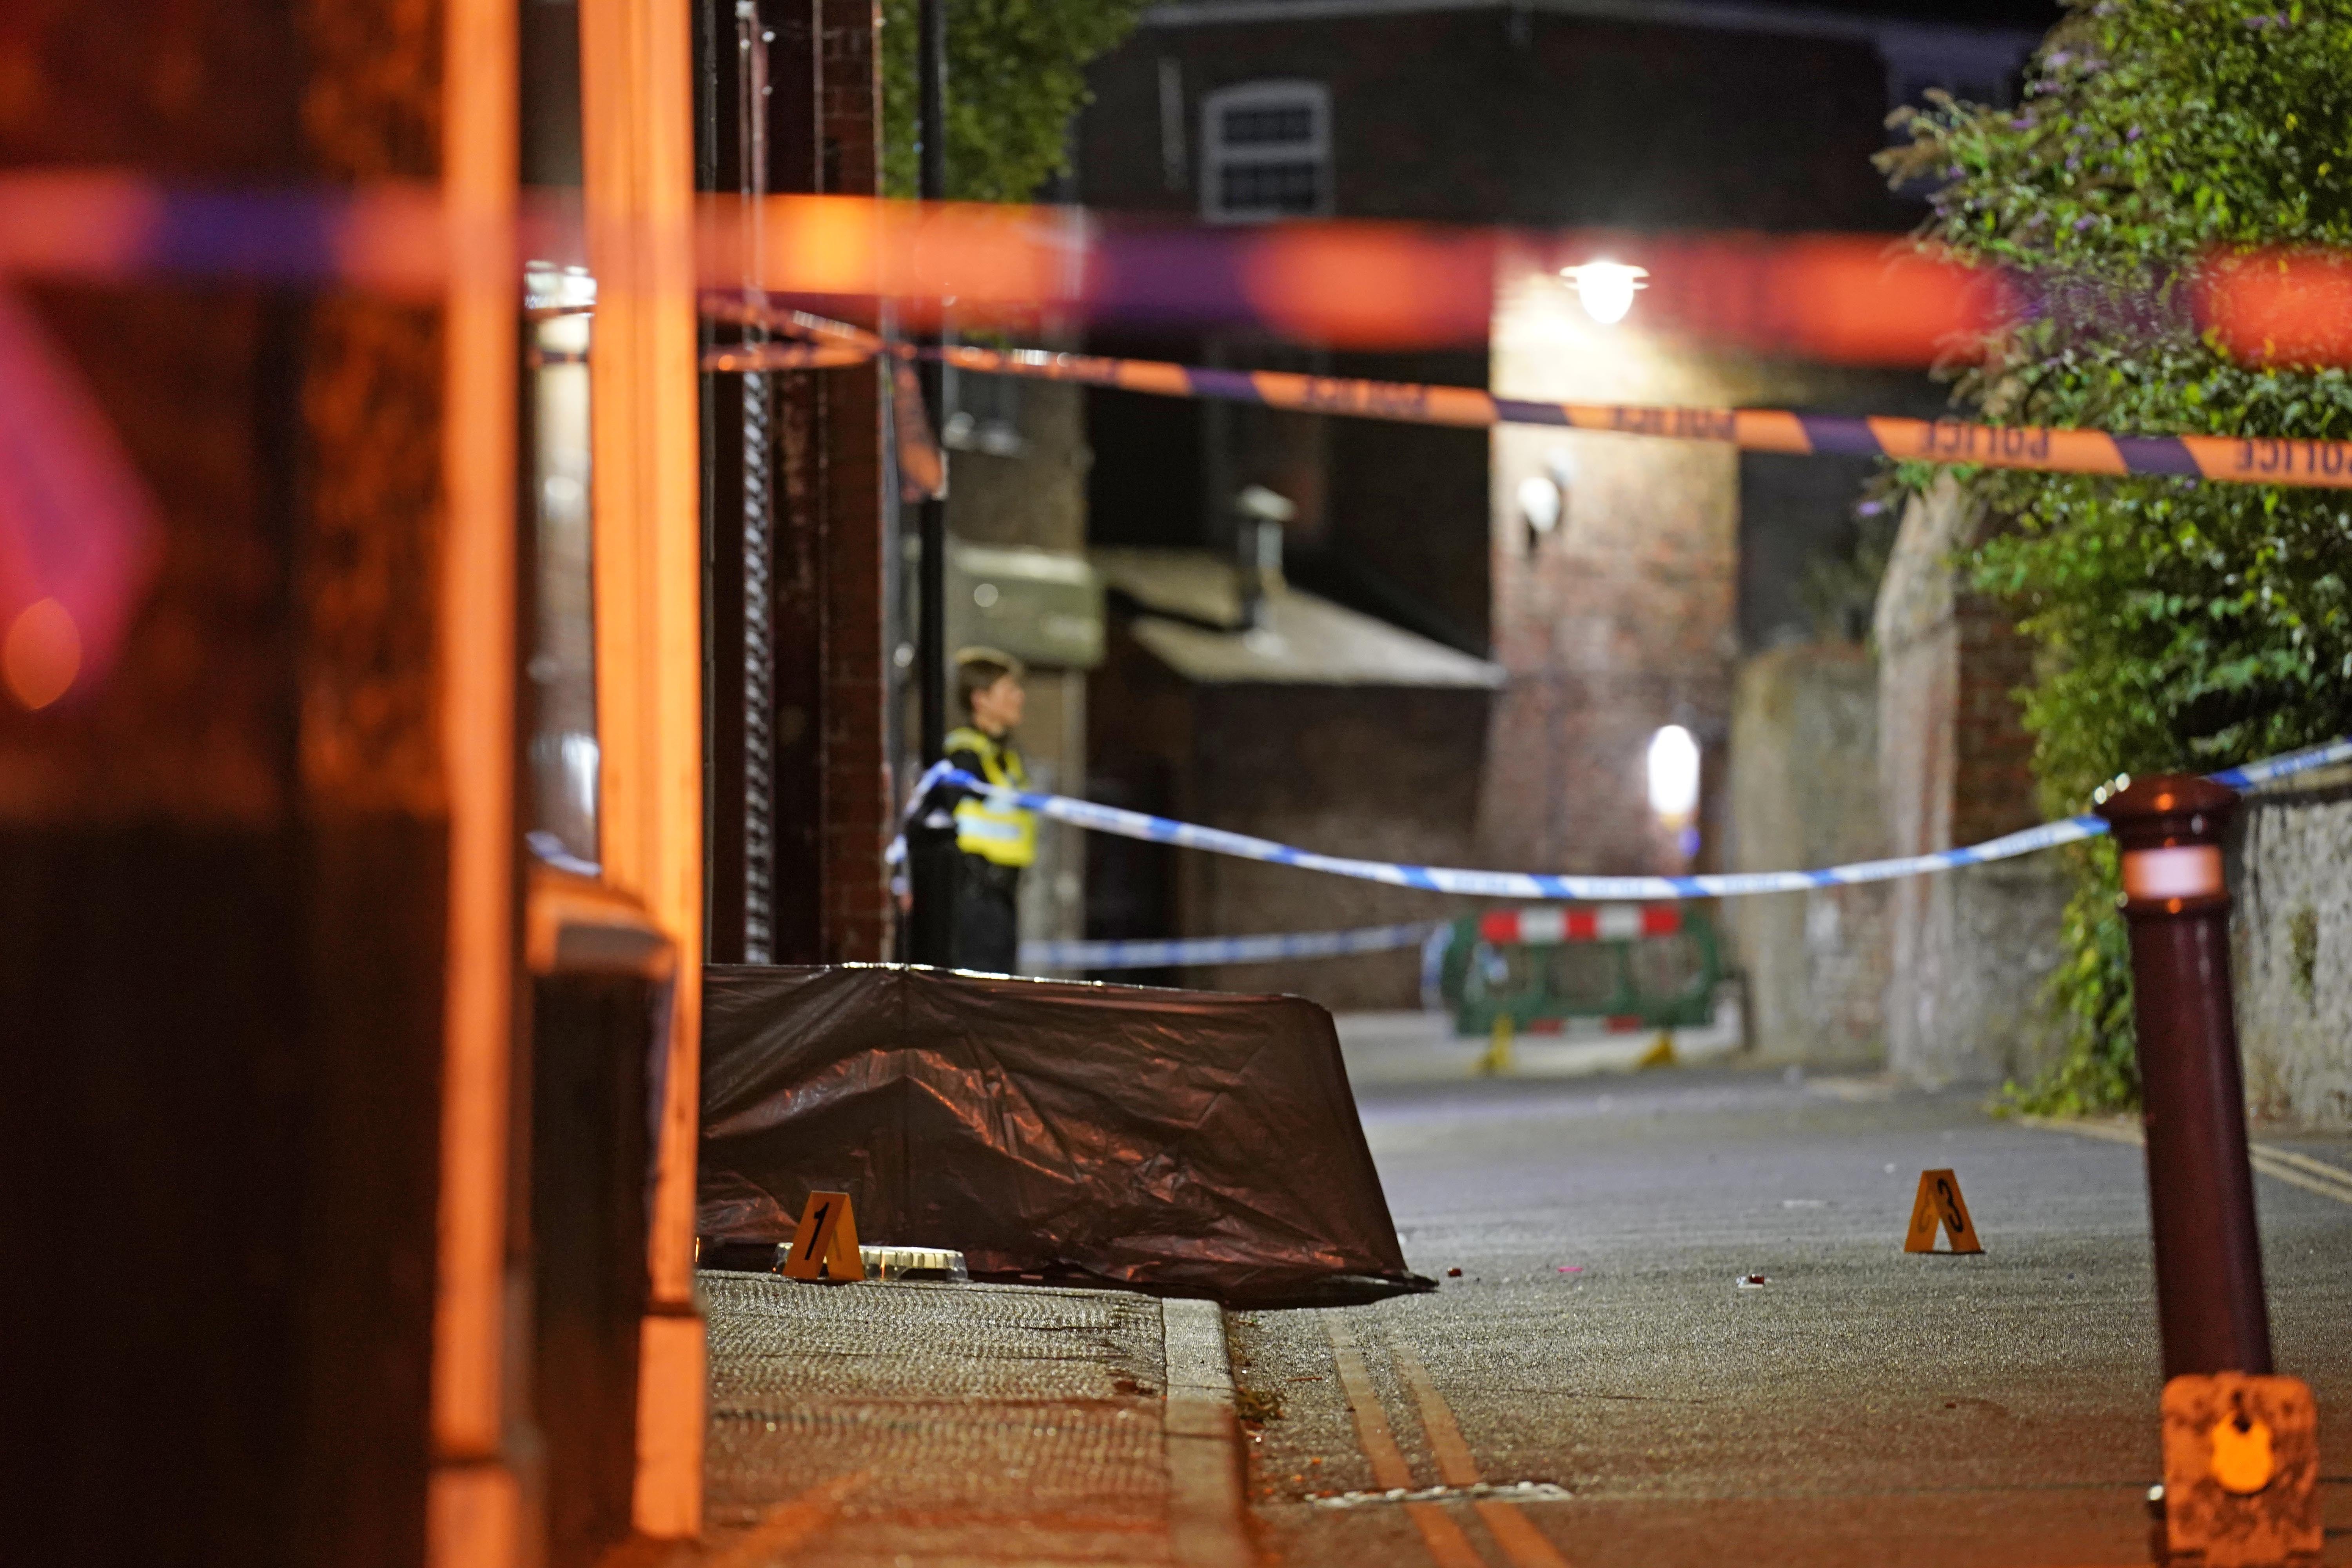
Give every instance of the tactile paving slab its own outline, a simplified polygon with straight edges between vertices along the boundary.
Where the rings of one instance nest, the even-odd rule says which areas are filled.
[[[1159,1302],[1135,1294],[963,1284],[809,1285],[762,1275],[708,1273],[700,1277],[709,1319],[710,1411],[706,1499],[714,1539],[754,1522],[764,1509],[835,1477],[864,1472],[835,1526],[793,1558],[797,1563],[1166,1562],[1167,1472],[1161,1417],[1164,1371]]]

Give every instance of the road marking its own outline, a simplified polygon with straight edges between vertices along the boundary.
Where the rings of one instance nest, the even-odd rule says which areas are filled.
[[[1441,1480],[1452,1487],[1475,1487],[1484,1480],[1451,1409],[1415,1352],[1400,1337],[1390,1338],[1391,1354],[1401,1379],[1412,1394],[1437,1463]],[[1515,1568],[1570,1568],[1569,1563],[1512,1500],[1479,1497],[1472,1504]]]
[[[1360,1448],[1370,1464],[1376,1486],[1386,1490],[1412,1489],[1413,1483],[1411,1468],[1396,1440],[1371,1382],[1361,1349],[1341,1310],[1326,1309],[1322,1315],[1341,1385],[1354,1418]],[[1439,1503],[1406,1501],[1402,1506],[1419,1531],[1432,1559],[1442,1568],[1486,1568],[1486,1564],[1457,1523]]]
[[[2088,1119],[2074,1120],[2028,1113],[2016,1118],[2021,1124],[2050,1131],[2065,1132],[2096,1140],[2139,1146],[2143,1141],[2138,1123],[2122,1119]]]
[[[1386,1491],[1366,1490],[1308,1495],[1305,1500],[1312,1507],[1328,1510],[1392,1506],[1401,1501],[1469,1501],[1494,1496],[1511,1502],[1574,1500],[1575,1494],[1553,1483],[1521,1482],[1515,1485],[1493,1486],[1482,1483],[1467,1487],[1441,1485],[1415,1489],[1400,1499]]]
[[[2352,1203],[2352,1171],[2278,1146],[2253,1144],[2250,1152],[2258,1168],[2277,1179]]]
[[[2352,1172],[2289,1149],[2249,1142],[2249,1163],[2256,1172],[2301,1189],[2352,1205]],[[2024,1124],[2047,1131],[2067,1132],[2108,1142],[2144,1146],[2144,1131],[2137,1123],[2120,1119],[2075,1121],[2029,1114],[2018,1119]]]
[[[2287,1152],[2258,1144],[2250,1148],[2250,1161],[2255,1170],[2276,1180],[2352,1205],[2352,1177],[2336,1172],[2325,1178],[2314,1174],[2282,1157]],[[2320,1162],[2309,1161],[2302,1163],[2320,1166]]]

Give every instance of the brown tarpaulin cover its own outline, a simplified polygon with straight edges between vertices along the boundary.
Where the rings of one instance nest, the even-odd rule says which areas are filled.
[[[1429,1288],[1407,1270],[1349,1089],[1330,1016],[1305,999],[994,977],[884,964],[819,968],[711,966],[706,971],[699,1235],[730,1242],[786,1243],[810,1190],[850,1193],[863,1242],[958,1248],[976,1275],[1089,1278],[1129,1287],[1265,1304]]]

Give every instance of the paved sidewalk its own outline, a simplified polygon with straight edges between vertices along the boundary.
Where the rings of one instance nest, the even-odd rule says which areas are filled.
[[[841,1568],[1007,1563],[1225,1565],[1251,1561],[1222,1327],[1213,1306],[1124,1293],[972,1284],[805,1285],[762,1274],[704,1273],[711,1357],[705,1564],[753,1568],[784,1563]]]
[[[1480,1063],[1491,1048],[1489,1038],[1456,1037],[1448,1016],[1417,1011],[1336,1014],[1335,1023],[1351,1084],[1358,1089],[1404,1085],[1457,1083],[1478,1075]],[[1534,1079],[1630,1072],[1654,1048],[1656,1030],[1612,1031],[1602,1019],[1568,1019],[1560,1031],[1521,1033],[1511,1041],[1512,1077]],[[1719,1064],[1734,1056],[1741,1047],[1739,1007],[1735,1001],[1719,1003],[1712,1024],[1669,1030],[1680,1065]]]

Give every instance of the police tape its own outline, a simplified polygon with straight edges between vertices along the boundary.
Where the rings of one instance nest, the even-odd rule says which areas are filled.
[[[1370,953],[1422,945],[1434,934],[1449,930],[1451,921],[1423,921],[1344,930],[1235,937],[1149,940],[1040,941],[1022,942],[1019,952],[1024,968],[1033,970],[1084,970],[1172,968]]]
[[[2140,475],[2324,488],[2352,487],[2352,442],[2263,437],[2117,435],[2086,429],[1978,424],[1950,420],[1806,414],[1794,411],[1550,402],[1509,398],[1470,388],[1203,367],[1078,355],[956,347],[940,351],[941,359],[961,370],[1098,385],[1145,394],[1258,404],[1282,409],[1454,426],[1538,426],[1727,445],[1744,450],[1795,455],[1880,457],[1932,463],[2100,475]]]
[[[1661,876],[1602,876],[1502,871],[1382,862],[1315,853],[1262,838],[1058,795],[995,786],[941,762],[926,772],[910,801],[910,810],[940,783],[1061,822],[1116,836],[1433,892],[1539,902],[1674,900],[1785,892],[1890,880],[2014,858],[2107,833],[2105,820],[2087,814],[2042,825],[1972,846],[1810,870]],[[2242,788],[2352,759],[2352,737],[2208,775],[2222,784]],[[894,858],[903,858],[903,847],[893,845]]]
[[[1808,414],[1794,411],[1539,401],[1504,397],[1475,388],[1265,371],[1248,371],[1031,350],[995,350],[963,345],[919,349],[822,317],[705,295],[707,316],[798,334],[809,342],[723,345],[706,351],[701,366],[720,373],[823,368],[884,355],[934,358],[962,371],[1097,386],[1152,395],[1247,403],[1286,410],[1459,427],[1533,426],[1725,445],[1744,450],[1790,455],[1878,457],[1942,465],[2116,476],[2151,476],[2311,488],[2352,488],[2352,442],[2263,436],[2115,434],[2081,428],[1983,425],[1967,421]]]

